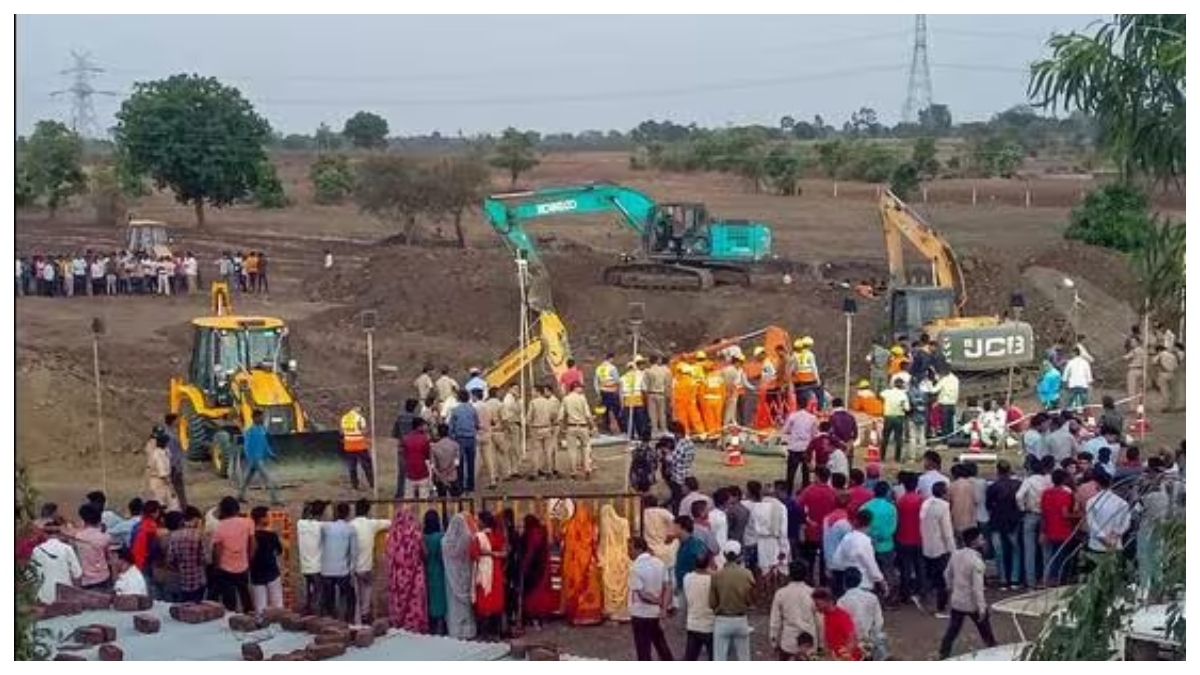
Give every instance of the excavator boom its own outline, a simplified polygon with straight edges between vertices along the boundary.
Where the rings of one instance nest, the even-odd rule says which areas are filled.
[[[891,192],[887,190],[880,199],[879,208],[887,250],[891,286],[908,286],[908,277],[904,259],[903,241],[907,240],[916,250],[928,260],[931,268],[933,286],[949,289],[954,293],[955,316],[960,314],[967,300],[964,277],[961,268],[951,247],[920,215]]]

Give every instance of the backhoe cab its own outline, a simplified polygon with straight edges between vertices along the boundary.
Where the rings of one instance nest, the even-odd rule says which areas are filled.
[[[171,240],[165,223],[153,220],[129,219],[127,226],[127,238],[126,249],[132,253],[137,254],[144,253],[154,259],[160,259],[164,257],[172,257],[170,246]]]

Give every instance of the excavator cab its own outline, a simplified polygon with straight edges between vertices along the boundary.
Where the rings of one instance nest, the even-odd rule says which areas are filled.
[[[710,253],[711,240],[708,229],[710,218],[704,203],[670,203],[658,205],[652,218],[653,227],[649,230],[650,255],[668,255],[679,258],[707,257]]]
[[[902,335],[914,341],[929,326],[953,317],[954,309],[954,289],[938,287],[917,287],[911,286],[894,288],[891,292],[889,309],[892,338]]]

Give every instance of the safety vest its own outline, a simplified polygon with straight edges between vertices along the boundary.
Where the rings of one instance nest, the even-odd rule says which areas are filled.
[[[368,449],[367,439],[363,433],[365,425],[365,420],[361,414],[356,411],[352,410],[342,416],[340,423],[343,439],[343,449],[347,452],[360,452]]]
[[[803,385],[814,384],[818,381],[818,371],[815,356],[809,349],[803,349],[795,354],[793,381],[794,383]]]
[[[620,377],[620,390],[623,407],[640,407],[644,405],[644,374],[638,370],[631,370]]]
[[[889,361],[887,371],[888,377],[893,376],[906,369],[909,363],[909,359],[903,355],[891,355]]]
[[[619,381],[620,377],[616,366],[606,360],[597,366],[595,373],[595,377],[597,388],[602,392],[617,392],[620,387]]]
[[[705,400],[722,400],[725,387],[724,379],[719,371],[713,370],[706,375],[704,382],[704,389],[702,395]]]

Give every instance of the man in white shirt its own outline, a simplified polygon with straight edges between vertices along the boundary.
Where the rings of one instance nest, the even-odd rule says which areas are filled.
[[[859,583],[869,590],[880,585],[885,596],[887,592],[887,584],[876,560],[872,539],[868,533],[872,518],[871,512],[861,510],[851,516],[855,527],[842,538],[834,555],[834,566],[848,573],[852,569],[857,569],[859,573]],[[850,586],[848,579],[845,585]]]
[[[126,548],[118,551],[114,570],[117,574],[114,586],[114,594],[119,595],[149,595],[144,575],[141,571],[133,562],[132,556]]]
[[[939,375],[935,388],[936,400],[941,412],[941,425],[940,436],[949,437],[955,429],[960,386],[959,380],[953,371],[948,370],[944,373]]]
[[[919,516],[922,547],[927,582],[935,592],[936,614],[939,618],[947,618],[946,609],[949,600],[949,592],[943,575],[951,554],[955,549],[954,534],[949,504],[946,498],[948,486],[946,482],[938,482],[932,486],[930,496],[921,505]]]
[[[906,381],[899,377],[893,379],[892,386],[881,393],[883,411],[883,430],[880,444],[881,458],[886,456],[886,451],[889,443],[894,437],[894,459],[897,463],[901,462],[904,439],[904,432],[907,415],[911,408],[911,404],[906,387]]]
[[[630,538],[630,550],[633,562],[629,570],[629,612],[638,661],[651,661],[651,647],[658,653],[660,661],[674,660],[662,629],[661,621],[663,608],[670,598],[665,564],[650,553],[645,539],[639,536]]]
[[[183,261],[183,271],[186,278],[187,293],[194,293],[198,291],[198,262],[191,251],[188,251]]]
[[[923,457],[924,471],[918,479],[917,492],[927,499],[932,493],[932,488],[936,483],[941,482],[949,484],[950,479],[940,471],[942,461],[940,455],[935,451],[930,450],[925,453]]]
[[[720,488],[713,494],[713,503],[708,512],[709,525],[720,550],[728,539],[728,517],[722,509],[728,505],[729,497],[727,488]],[[719,559],[724,556],[715,556]]]
[[[1093,552],[1106,553],[1121,552],[1123,544],[1123,539],[1130,526],[1130,506],[1124,499],[1111,490],[1112,479],[1106,471],[1097,471],[1094,478],[1100,490],[1086,502],[1086,514],[1088,533],[1088,549]]]
[[[300,518],[297,522],[297,541],[299,556],[300,569],[305,581],[305,615],[313,615],[319,613],[321,605],[320,599],[321,583],[321,520],[327,507],[325,502],[318,500],[305,504]]]
[[[806,583],[808,575],[808,566],[803,560],[793,560],[789,566],[789,583],[775,592],[772,602],[769,623],[769,642],[781,657],[795,655],[798,649],[798,639],[801,634],[808,633],[815,641],[818,633],[818,623],[815,605],[812,599],[813,588]]]
[[[788,416],[780,432],[788,449],[786,479],[789,492],[793,492],[795,488],[794,482],[796,470],[802,467],[802,485],[806,486],[809,482],[808,471],[808,463],[803,461],[805,453],[811,440],[818,434],[818,420],[816,416],[804,408],[800,408]]]
[[[89,264],[89,270],[90,284],[88,289],[89,295],[98,296],[104,294],[105,261],[99,256],[95,256]]]
[[[1091,365],[1082,355],[1077,345],[1073,350],[1073,357],[1065,364],[1062,375],[1064,383],[1068,391],[1068,395],[1065,407],[1074,410],[1082,410],[1088,401],[1088,395],[1093,379]]]
[[[63,540],[61,532],[61,522],[56,521],[43,527],[49,538],[34,549],[31,555],[31,563],[39,576],[41,581],[36,598],[40,603],[49,604],[56,600],[58,585],[77,586],[82,574],[82,568],[75,550]]]
[[[373,619],[371,615],[373,590],[373,572],[376,536],[381,532],[386,532],[391,525],[387,520],[369,518],[370,502],[366,499],[359,499],[355,506],[355,518],[350,521],[350,526],[354,529],[357,542],[357,554],[354,571],[355,595],[358,607],[356,616],[365,624],[369,624]]]
[[[862,579],[860,571],[856,568],[852,567],[846,570],[846,591],[837,602],[838,606],[846,610],[853,619],[859,643],[871,646],[871,659],[877,661],[887,660],[883,613],[878,596],[861,585]]]

